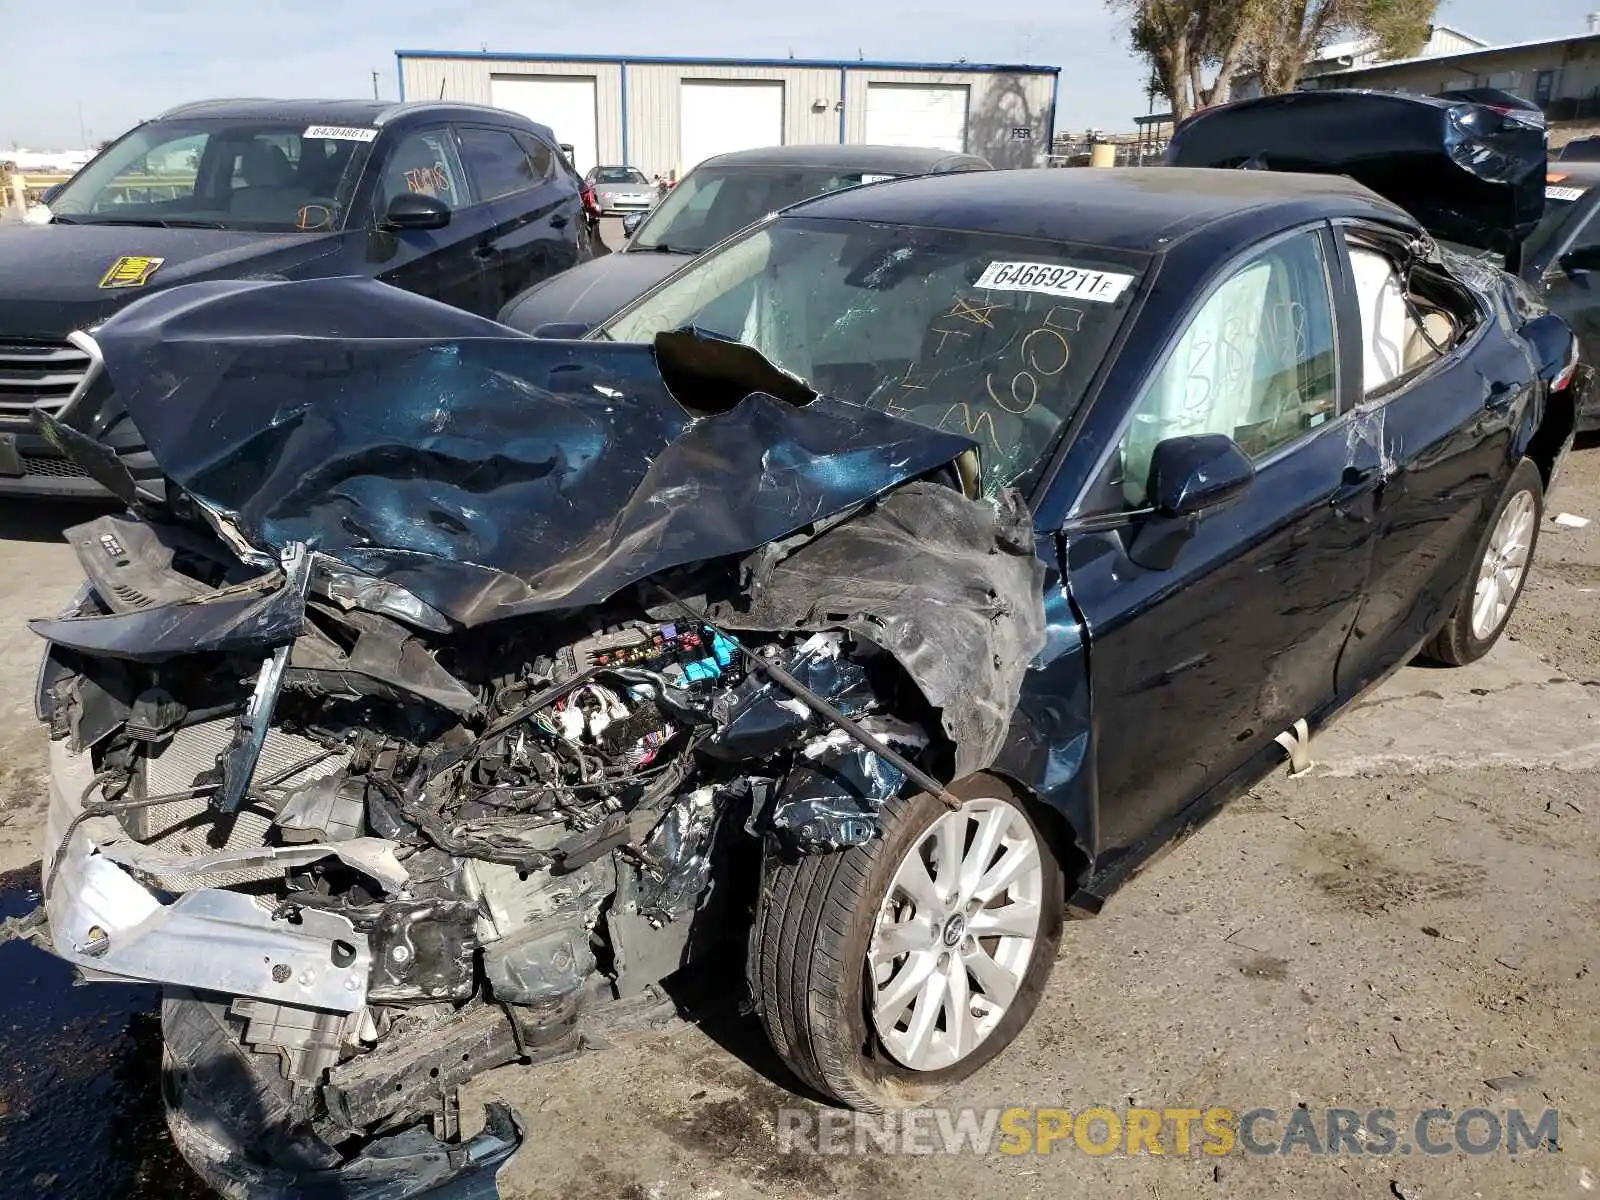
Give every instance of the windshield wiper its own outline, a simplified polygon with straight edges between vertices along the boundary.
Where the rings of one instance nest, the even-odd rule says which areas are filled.
[[[690,256],[697,255],[703,251],[696,249],[672,246],[664,243],[658,243],[650,245],[643,245],[629,248],[631,252],[640,252],[663,253]]]
[[[217,222],[176,218],[168,219],[149,217],[97,217],[93,219],[58,215],[53,218],[56,223],[83,225],[127,226],[142,227],[224,229],[225,226]]]

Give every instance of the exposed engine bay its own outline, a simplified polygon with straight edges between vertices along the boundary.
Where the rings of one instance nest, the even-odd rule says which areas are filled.
[[[625,997],[666,998],[654,987],[721,936],[724,902],[749,904],[752,860],[713,887],[713,862],[731,840],[768,839],[794,853],[823,852],[872,838],[875,807],[905,784],[905,773],[752,666],[769,659],[897,754],[927,757],[925,725],[895,715],[927,708],[886,653],[842,632],[738,637],[687,616],[665,621],[628,596],[597,613],[506,622],[441,640],[417,635],[382,615],[345,611],[313,593],[305,606],[305,630],[284,655],[258,659],[224,651],[153,662],[86,655],[56,643],[46,667],[41,700],[53,734],[93,765],[78,819],[119,823],[98,849],[157,896],[196,897],[224,889],[254,909],[258,925],[332,935],[328,961],[316,966],[216,940],[174,956],[158,930],[65,912],[65,933],[83,960],[120,973],[133,955],[164,983],[205,991],[229,954],[227,1023],[255,1054],[272,1056],[285,1084],[323,1114],[325,1139],[338,1142],[400,1118],[443,1117],[446,1087],[467,1077],[455,1039],[413,1060],[426,1089],[363,1088],[374,1047],[460,1023],[457,1005],[482,1008],[468,1036],[493,1042],[467,1063],[473,1073],[515,1058],[575,1047],[580,1012]],[[97,555],[122,558],[153,529],[126,517],[103,517],[71,534],[92,568]],[[74,621],[47,623],[52,630],[148,613],[143,588],[107,586],[86,596]],[[390,678],[363,673],[359,647],[386,638],[400,645]],[[254,755],[246,786],[231,799],[230,767]],[[433,696],[443,677],[462,692],[456,712]],[[348,657],[335,668],[296,665],[341,650]]]
[[[325,341],[273,339],[272,310],[259,319],[277,376],[262,381],[231,304],[291,285],[218,285],[221,334],[200,336],[207,387],[186,395],[185,337],[207,304],[152,298],[107,326],[101,341],[118,396],[167,475],[163,495],[126,492],[130,509],[68,530],[87,582],[68,613],[31,623],[48,645],[36,703],[53,741],[44,895],[55,951],[91,979],[141,979],[165,986],[163,1031],[176,1082],[168,1119],[188,1161],[241,1195],[297,1195],[309,1169],[408,1179],[488,1161],[458,1140],[457,1086],[487,1069],[575,1052],[605,1028],[672,1015],[675,973],[745,939],[766,863],[860,846],[878,835],[881,805],[907,788],[931,793],[995,760],[1045,621],[1030,516],[1014,492],[977,496],[965,440],[812,395],[736,345],[583,348],[504,337],[453,342],[451,422],[466,429],[478,404],[487,423],[440,454],[422,451],[445,408],[369,403],[326,377],[396,387],[442,353],[436,341],[329,368]],[[113,418],[80,396],[46,431],[116,483],[117,462],[78,444]],[[316,298],[332,286],[331,311],[372,319],[334,284],[296,285],[288,322],[317,325]],[[663,384],[668,358],[684,391],[697,353],[710,412],[690,413]],[[285,417],[280,385],[301,354],[300,409]],[[516,1144],[514,1120],[490,1114],[494,1154]],[[217,415],[201,446],[185,404]],[[379,288],[372,303],[408,310],[420,302]],[[234,353],[243,375],[215,369]]]

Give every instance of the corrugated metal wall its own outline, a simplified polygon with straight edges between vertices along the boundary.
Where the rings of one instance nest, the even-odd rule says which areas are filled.
[[[680,169],[680,87],[684,80],[743,80],[774,81],[784,83],[784,144],[838,143],[839,117],[833,106],[839,97],[839,71],[805,68],[738,67],[716,64],[696,65],[630,64],[627,68],[629,128],[629,152],[632,163],[649,175]],[[820,114],[812,111],[814,101],[824,99],[828,108]]]
[[[442,99],[492,105],[492,81],[495,76],[590,77],[595,80],[597,119],[597,150],[600,162],[613,163],[622,161],[621,126],[621,70],[615,62],[552,62],[485,58],[463,59],[433,58],[404,58],[399,61],[404,97],[408,100]],[[563,131],[556,129],[559,141]],[[538,121],[537,114],[527,114]]]
[[[1053,116],[1051,109],[1054,79],[1051,75],[1016,72],[947,72],[852,69],[847,72],[846,117],[846,141],[857,143],[866,141],[866,105],[868,84],[879,83],[969,87],[967,152],[983,155],[996,167],[1012,168],[1042,166],[1048,150]],[[1013,140],[1012,131],[1025,128],[1031,131],[1027,140]]]
[[[679,168],[679,94],[683,80],[770,80],[784,83],[784,144],[839,143],[841,69],[803,65],[792,67],[692,64],[588,62],[410,56],[399,60],[404,97],[409,100],[446,99],[491,104],[491,80],[495,75],[592,76],[596,80],[598,147],[601,162],[621,162],[624,156],[622,110],[625,70],[627,102],[626,158],[649,176]],[[866,91],[869,82],[970,87],[968,148],[1001,167],[1042,166],[1051,135],[1054,76],[1045,73],[888,70],[847,65],[844,69],[845,142],[864,142]],[[1015,129],[1031,130],[1027,140],[1012,139]]]

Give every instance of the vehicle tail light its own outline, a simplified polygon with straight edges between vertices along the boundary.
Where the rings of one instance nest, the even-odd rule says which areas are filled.
[[[581,197],[584,209],[591,215],[596,216],[601,215],[601,211],[594,188],[588,185],[584,185],[581,190]]]
[[[1567,361],[1565,365],[1552,381],[1551,386],[1551,391],[1561,391],[1569,385],[1574,377],[1580,361],[1579,345],[1577,338],[1573,337],[1569,346]]]

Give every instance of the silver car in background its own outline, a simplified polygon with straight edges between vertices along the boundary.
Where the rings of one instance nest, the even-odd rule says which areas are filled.
[[[590,169],[584,180],[593,190],[602,215],[610,215],[649,211],[659,199],[659,191],[638,168],[614,165],[601,165]]]

